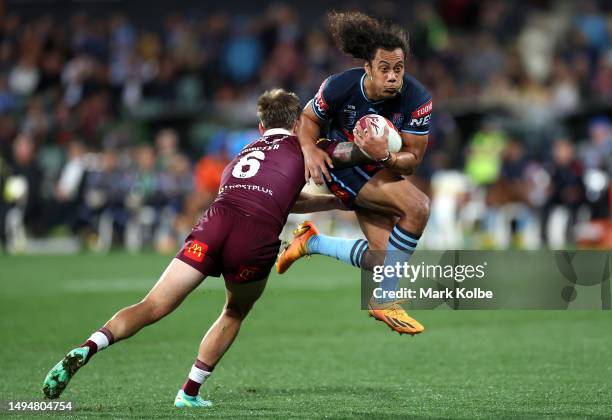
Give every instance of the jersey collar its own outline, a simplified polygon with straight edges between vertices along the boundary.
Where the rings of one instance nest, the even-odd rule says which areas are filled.
[[[364,85],[366,73],[364,71],[364,73],[361,78],[360,82],[360,86],[361,92],[365,100],[371,103],[375,104],[380,103],[384,101],[384,99],[377,101],[373,101],[367,97],[366,93],[365,92],[365,87]]]
[[[286,135],[292,135],[292,134],[289,130],[282,128],[274,128],[266,130],[263,134],[263,136],[267,136],[283,134]]]

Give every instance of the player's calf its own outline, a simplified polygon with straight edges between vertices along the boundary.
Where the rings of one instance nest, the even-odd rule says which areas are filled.
[[[187,378],[175,400],[175,407],[189,407],[210,406],[210,402],[203,400],[199,395],[200,388],[211,375],[215,366],[223,356],[237,336],[242,323],[265,288],[266,280],[262,280],[243,284],[226,281],[227,301],[219,317],[207,332],[201,342],[197,358],[189,373]],[[205,405],[198,405],[198,401],[206,403]]]

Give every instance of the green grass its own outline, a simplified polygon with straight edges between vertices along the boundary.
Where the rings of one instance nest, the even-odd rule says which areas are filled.
[[[77,417],[146,418],[205,415],[213,417],[361,417],[390,418],[609,417],[612,413],[612,313],[599,311],[421,311],[412,314],[428,328],[424,334],[413,338],[390,333],[387,327],[368,318],[359,308],[358,271],[320,257],[298,263],[286,277],[271,276],[266,292],[249,317],[239,337],[203,390],[216,406],[203,412],[177,412],[171,404],[193,361],[201,337],[218,313],[225,297],[220,279],[208,279],[170,317],[101,353],[75,377],[62,398],[74,402]],[[135,302],[152,286],[170,258],[153,255],[114,254],[109,256],[47,257],[0,257],[0,354],[1,366],[0,401],[41,399],[41,383],[48,369],[70,348],[80,343],[121,307]]]

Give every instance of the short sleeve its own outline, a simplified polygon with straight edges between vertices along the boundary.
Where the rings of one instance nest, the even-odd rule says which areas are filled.
[[[332,75],[324,80],[312,101],[312,109],[319,119],[326,121],[330,119],[333,111],[343,91],[341,84],[343,83],[339,79],[338,75]]]
[[[429,128],[432,110],[432,99],[430,94],[423,88],[422,88],[414,101],[410,101],[416,106],[407,107],[405,115],[408,117],[404,119],[401,129],[402,132],[417,135],[427,135],[429,132]]]

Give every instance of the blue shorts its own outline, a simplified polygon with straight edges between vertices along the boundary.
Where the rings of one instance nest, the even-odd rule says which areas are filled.
[[[384,168],[380,165],[369,165],[356,166],[348,168],[329,171],[332,178],[331,182],[325,180],[330,191],[339,198],[340,198],[346,207],[353,210],[355,206],[354,202],[361,189],[369,180],[373,176],[378,172]]]

